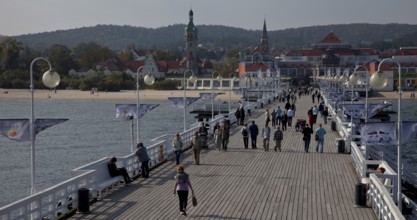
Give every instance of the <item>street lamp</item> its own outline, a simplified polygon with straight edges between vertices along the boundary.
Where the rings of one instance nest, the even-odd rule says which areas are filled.
[[[359,81],[359,76],[357,72],[357,69],[361,68],[361,67],[365,69],[366,71],[365,86],[366,84],[365,99],[365,124],[368,120],[368,83],[369,77],[368,79],[369,74],[369,70],[363,65],[358,65],[360,66],[356,66],[353,73],[350,77],[349,80],[353,85],[357,85]],[[353,94],[352,95],[353,97]]]
[[[187,72],[190,71],[192,74],[189,79],[192,84],[193,82],[193,84],[197,81],[197,77],[195,76],[193,71],[190,69],[186,69],[183,73],[183,86],[184,91],[183,102],[184,104],[183,117],[184,131],[186,131],[186,105],[187,107],[186,98],[186,91],[187,83],[185,77]]]
[[[215,71],[212,74],[212,86],[211,84],[212,90],[212,96],[211,94],[212,102],[212,123],[214,119],[214,74],[216,73],[219,75],[216,78],[217,81],[220,81],[222,78],[219,72]]]
[[[230,115],[231,109],[231,90],[232,90],[234,86],[234,81],[236,80],[236,76],[235,78],[236,74],[234,73],[230,73],[229,75],[230,85],[229,96],[229,100],[228,111]],[[233,75],[233,78],[230,77]]]
[[[139,97],[140,99],[139,92],[140,85],[139,82],[139,74],[141,71],[145,66],[142,66],[138,68],[136,74],[136,85],[137,101],[136,105],[137,109],[137,114],[136,123],[137,129],[136,127],[137,135],[137,142],[135,143],[139,143],[139,107],[140,109],[139,102]],[[149,73],[145,75],[144,80],[145,84],[150,85],[154,84],[155,80],[155,77]],[[132,139],[132,146],[131,151],[133,154],[134,149],[133,138]],[[132,127],[133,129],[133,124]]]
[[[388,85],[388,81],[386,77],[381,70],[382,63],[390,61],[396,63],[398,67],[398,110],[397,117],[398,115],[397,122],[397,178],[398,183],[397,190],[397,197],[398,207],[401,213],[402,207],[402,194],[401,189],[402,185],[401,172],[401,136],[402,132],[401,111],[401,97],[402,93],[401,86],[401,68],[400,64],[396,59],[392,58],[385,58],[379,63],[377,71],[372,75],[370,79],[370,83],[373,88],[380,89],[384,88]]]
[[[31,63],[30,68],[30,82],[31,104],[31,124],[30,128],[31,142],[31,166],[32,170],[31,177],[31,194],[34,194],[36,192],[35,185],[35,128],[34,120],[35,122],[34,111],[34,95],[33,72],[33,66],[37,61],[42,60],[48,63],[49,67],[49,70],[44,73],[42,79],[43,84],[49,88],[54,88],[59,85],[60,79],[60,78],[59,74],[55,72],[52,68],[51,64],[46,58],[42,57],[39,57],[34,59]]]

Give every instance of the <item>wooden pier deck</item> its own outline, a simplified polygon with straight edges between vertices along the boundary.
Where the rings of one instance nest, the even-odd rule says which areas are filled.
[[[184,155],[185,170],[190,176],[198,201],[198,206],[194,207],[189,202],[187,210],[188,217],[181,216],[179,212],[178,198],[174,194],[175,161],[169,161],[151,171],[150,179],[139,178],[128,187],[123,187],[91,205],[89,214],[76,213],[71,219],[248,219],[304,219],[308,220],[361,219],[377,219],[371,208],[355,208],[355,185],[358,181],[353,169],[350,154],[338,154],[335,139],[338,133],[331,131],[329,123],[323,126],[327,132],[323,154],[316,153],[314,139],[310,146],[310,153],[304,153],[303,147],[302,134],[295,131],[294,127],[290,127],[284,133],[283,148],[282,152],[273,152],[273,144],[271,140],[271,151],[264,152],[261,140],[258,136],[258,149],[244,149],[239,126],[232,125],[229,148],[227,152],[210,149],[202,151],[201,165],[193,165],[191,152],[187,151]],[[307,118],[307,109],[313,105],[309,96],[304,96],[296,102],[296,118]],[[261,130],[263,122],[265,109],[272,109],[279,105],[283,108],[284,103],[273,103],[260,110],[255,110],[248,121],[255,120]],[[318,117],[318,123],[322,123],[322,119]]]

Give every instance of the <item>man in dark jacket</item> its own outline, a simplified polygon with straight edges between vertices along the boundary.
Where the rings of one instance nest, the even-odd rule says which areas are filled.
[[[137,151],[135,153],[138,159],[139,163],[141,163],[142,177],[147,178],[149,177],[149,161],[150,159],[147,150],[144,146],[143,143],[138,143],[136,147],[137,147]]]
[[[307,154],[308,152],[311,139],[311,135],[313,132],[313,131],[309,126],[307,123],[306,125],[302,132],[303,134],[303,139],[305,143],[304,149]]]
[[[252,149],[256,149],[257,137],[259,133],[259,131],[258,127],[255,123],[255,121],[252,121],[252,123],[249,127],[249,129],[251,137],[251,141]]]

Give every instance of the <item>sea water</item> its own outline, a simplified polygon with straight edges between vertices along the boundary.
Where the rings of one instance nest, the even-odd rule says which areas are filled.
[[[36,137],[35,152],[35,184],[37,192],[57,184],[70,178],[71,170],[104,157],[129,155],[131,149],[132,121],[126,121],[116,117],[116,104],[127,104],[127,102],[112,100],[101,101],[95,100],[35,100],[35,118],[65,118],[69,120],[40,132]],[[18,142],[10,140],[1,134],[0,139],[0,207],[30,195],[31,183],[31,142]],[[151,144],[150,140],[165,134],[173,134],[183,131],[183,109],[169,107],[167,101],[158,102],[151,101],[149,102],[141,102],[141,104],[160,104],[160,106],[144,115],[140,120],[139,136],[141,141],[146,145]],[[31,113],[30,100],[0,100],[0,119],[25,118],[30,118]],[[186,125],[197,122],[194,116],[186,113]],[[136,118],[134,124],[134,140],[136,143]],[[135,105],[135,101],[129,103]]]

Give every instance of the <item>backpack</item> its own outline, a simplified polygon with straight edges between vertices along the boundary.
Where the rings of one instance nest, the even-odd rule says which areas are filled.
[[[248,133],[247,129],[243,129],[242,131],[242,135],[246,137],[247,135],[248,137]]]

